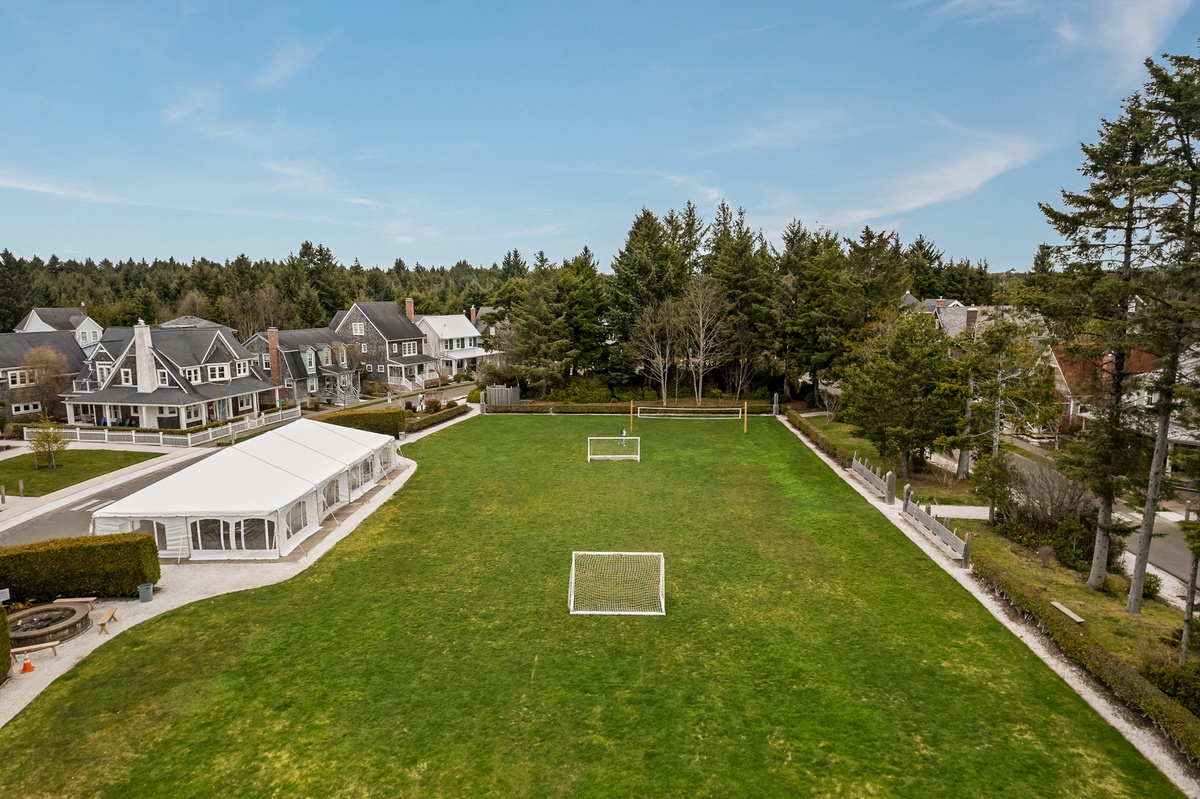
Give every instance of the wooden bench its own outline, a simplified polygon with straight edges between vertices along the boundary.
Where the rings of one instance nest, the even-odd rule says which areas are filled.
[[[39,644],[24,646],[19,649],[13,649],[10,653],[11,658],[14,665],[18,663],[18,658],[23,657],[24,653],[37,651],[49,648],[54,656],[57,656],[57,646],[61,643],[57,640]]]
[[[93,610],[96,597],[77,597],[75,598],[59,598],[52,601],[55,603],[70,603],[81,604],[85,603],[89,606],[89,611]]]
[[[116,617],[116,608],[112,607],[105,611],[97,622],[99,629],[99,634],[108,634],[107,625],[110,622],[119,620]]]
[[[1085,622],[1084,619],[1057,601],[1052,601],[1050,605],[1061,612],[1074,622],[1081,624]]]

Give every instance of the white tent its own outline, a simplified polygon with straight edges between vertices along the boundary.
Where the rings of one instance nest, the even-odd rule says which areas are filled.
[[[161,557],[201,559],[263,559],[285,556],[315,531],[334,510],[360,496],[395,466],[394,440],[389,436],[330,425],[310,420],[298,420],[222,451],[93,513],[92,527],[95,535],[137,531],[155,534]]]

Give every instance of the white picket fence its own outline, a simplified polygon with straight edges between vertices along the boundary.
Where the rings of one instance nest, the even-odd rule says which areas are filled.
[[[278,423],[294,420],[301,416],[301,408],[296,407],[283,410],[267,412],[257,417],[247,418],[221,426],[190,433],[166,430],[158,431],[142,431],[112,427],[60,427],[63,438],[70,441],[101,443],[139,444],[178,447],[193,447],[213,441],[230,438],[235,435]],[[24,431],[24,440],[31,440],[37,431],[36,427],[27,427]]]
[[[957,535],[957,531],[952,531],[940,522],[925,509],[921,508],[912,498],[913,492],[910,485],[906,485],[904,490],[903,505],[903,511],[933,534],[940,540],[961,559],[963,567],[967,568],[970,564],[970,532],[962,539]]]

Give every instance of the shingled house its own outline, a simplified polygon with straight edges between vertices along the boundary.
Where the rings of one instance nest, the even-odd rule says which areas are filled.
[[[329,327],[319,328],[284,330],[270,328],[265,332],[256,333],[244,342],[245,348],[259,357],[261,367],[270,374],[272,381],[284,385],[284,398],[298,404],[312,397],[318,397],[320,401],[335,404],[350,404],[358,401],[360,394],[358,371],[359,358],[353,344]]]
[[[82,304],[76,308],[34,308],[18,323],[13,332],[22,333],[59,331],[72,333],[81,348],[88,353],[100,339],[104,329],[88,315],[87,305]]]
[[[39,380],[44,378],[27,367],[26,359],[32,349],[45,346],[62,354],[67,362],[65,375],[55,375],[56,378],[73,378],[84,368],[85,356],[72,331],[51,330],[25,333],[0,333],[0,399],[7,403],[6,415],[16,421],[31,421],[44,412],[50,414],[53,410],[43,407],[42,401],[37,398]]]
[[[407,299],[403,311],[396,302],[355,302],[348,311],[338,311],[329,326],[343,338],[349,340],[358,348],[361,361],[369,379],[386,384],[398,391],[412,391],[424,388],[426,377],[438,375],[437,359],[427,352],[425,336],[413,321],[413,300]]]
[[[112,327],[105,331],[71,390],[63,394],[69,422],[107,426],[115,425],[159,429],[185,429],[258,413],[261,408],[274,409],[281,386],[269,379],[258,358],[238,342],[232,329],[200,319],[191,324],[183,319],[156,328],[139,321],[135,327]]]

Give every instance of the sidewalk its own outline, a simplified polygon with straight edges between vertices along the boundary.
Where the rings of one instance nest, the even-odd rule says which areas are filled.
[[[1140,752],[1189,797],[1200,798],[1200,780],[1181,754],[1166,742],[1153,728],[1135,723],[1135,715],[1095,681],[1079,666],[1064,656],[1054,643],[1032,626],[1018,621],[1018,614],[1010,614],[1008,605],[971,578],[971,573],[949,558],[924,530],[912,522],[902,510],[900,501],[890,506],[851,472],[842,468],[817,447],[802,433],[790,425],[783,415],[778,420],[861,496],[925,553],[927,557],[970,593],[992,616],[1027,646]]]
[[[93,628],[58,646],[57,658],[48,649],[29,653],[36,670],[25,675],[13,668],[9,680],[0,686],[0,726],[4,725],[50,684],[97,648],[126,630],[145,620],[190,603],[220,595],[278,583],[297,575],[312,565],[399,491],[417,470],[416,461],[400,456],[400,465],[387,482],[365,498],[357,508],[300,557],[283,561],[210,561],[163,564],[152,602],[142,603],[136,599],[98,601],[93,612],[94,618],[111,606],[117,608],[116,621],[109,624],[111,635],[102,636]],[[478,406],[473,404],[469,413],[438,426],[412,434],[403,441],[408,444],[480,414]]]

